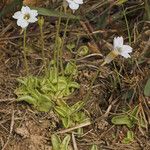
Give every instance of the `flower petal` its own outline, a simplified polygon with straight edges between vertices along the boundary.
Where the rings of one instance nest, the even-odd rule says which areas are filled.
[[[131,53],[132,51],[132,47],[131,47],[128,45],[123,45],[122,48],[122,52]]]
[[[123,37],[116,37],[118,38],[115,37],[113,41],[113,43],[114,49],[115,49],[119,48],[123,46]]]
[[[19,19],[23,18],[23,13],[22,15],[21,11],[17,11],[19,12],[14,13],[13,18],[15,19]]]
[[[74,0],[75,3],[79,4],[83,4],[83,0]]]
[[[31,9],[27,6],[23,6],[21,10],[22,14],[26,14],[30,13]]]
[[[127,53],[125,52],[123,53],[123,52],[119,54],[121,55],[125,58],[130,58],[131,56]]]
[[[38,19],[36,17],[30,16],[31,17],[27,20],[29,23],[33,23],[37,21]]]
[[[69,3],[72,3],[74,1],[70,0],[65,0]]]
[[[25,28],[30,24],[26,21],[28,20],[22,19],[18,19],[17,21],[17,25],[21,27],[21,28]]]
[[[122,37],[118,37],[118,42],[121,47],[123,46],[123,37],[121,36]]]
[[[30,12],[30,16],[34,17],[38,16],[38,14],[37,10],[31,10]]]
[[[69,7],[73,10],[77,10],[79,8],[79,4],[77,4],[73,2],[71,2],[70,4],[69,2]]]

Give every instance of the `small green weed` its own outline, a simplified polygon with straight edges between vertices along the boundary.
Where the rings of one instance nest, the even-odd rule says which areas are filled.
[[[98,149],[97,145],[92,145],[91,150],[98,150]]]
[[[135,127],[135,124],[136,126],[137,124],[140,129],[141,127],[147,129],[147,123],[145,119],[145,114],[144,116],[143,111],[141,107],[139,106],[141,105],[137,106],[132,110],[129,110],[129,111],[122,115],[114,116],[111,121],[113,124],[118,125],[126,125],[130,130],[128,130],[127,135],[123,140],[122,143],[127,144],[131,143],[134,139],[134,133],[135,132],[131,131],[130,132],[131,128]]]
[[[127,144],[131,143],[131,141],[132,143],[134,139],[134,135],[133,131],[129,131],[128,130],[127,135],[123,140],[122,143]]]
[[[144,95],[146,96],[150,96],[150,78],[149,78],[145,86],[144,91]]]
[[[69,143],[71,138],[70,135],[66,135],[64,139],[63,140],[62,142],[60,138],[58,135],[54,134],[51,136],[52,145],[52,149],[55,150],[69,150]]]
[[[146,126],[143,119],[141,118],[139,114],[140,114],[139,111],[139,106],[137,106],[132,110],[131,110],[126,113],[122,115],[114,116],[111,121],[113,124],[118,125],[125,125],[129,128],[131,128],[135,126],[136,124],[140,126],[145,128]]]
[[[56,105],[55,110],[60,117],[62,121],[64,127],[67,128],[72,126],[76,126],[74,125],[85,122],[87,119],[86,115],[84,115],[86,114],[80,111],[84,104],[82,101],[77,102],[77,103],[70,107],[63,101],[60,101],[59,104],[59,106],[57,106]]]

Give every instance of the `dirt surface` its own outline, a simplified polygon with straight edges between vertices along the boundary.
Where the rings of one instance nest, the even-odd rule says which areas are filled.
[[[76,142],[79,150],[89,150],[92,145],[94,144],[98,145],[99,149],[106,150],[150,150],[149,126],[150,124],[150,105],[149,98],[144,96],[143,92],[143,88],[150,74],[150,57],[149,53],[150,47],[150,22],[145,22],[137,26],[138,21],[134,24],[135,30],[132,27],[132,45],[133,49],[132,58],[128,60],[118,57],[111,64],[102,67],[99,75],[92,89],[91,95],[84,109],[87,114],[91,119],[92,124],[87,126],[83,127],[84,134],[80,137],[76,136]],[[47,113],[40,113],[25,102],[17,102],[17,98],[14,92],[18,85],[17,78],[25,74],[23,62],[22,45],[22,37],[20,28],[16,26],[16,22],[8,15],[1,20],[0,29],[0,149],[5,150],[52,150],[51,137],[52,134],[64,130],[60,121],[56,115],[51,111]],[[117,35],[122,35],[127,38],[127,31],[124,31],[121,27],[126,28],[124,19],[118,19],[119,21],[115,22],[111,21],[113,15],[118,9],[112,8],[110,11],[110,22],[105,24],[105,28],[97,26],[94,20],[83,20],[82,22],[70,23],[64,49],[63,57],[66,62],[70,59],[75,57],[74,54],[66,50],[66,44],[79,40],[77,34],[81,34],[79,41],[78,46],[84,45],[88,45],[90,50],[89,54],[87,56],[77,59],[77,63],[79,72],[76,80],[81,86],[70,98],[69,103],[73,103],[83,99],[89,88],[91,82],[97,69],[102,62],[105,55],[108,54],[112,45],[113,38]],[[139,105],[144,114],[147,124],[147,129],[136,126],[131,130],[135,133],[134,141],[128,144],[123,144],[122,141],[126,135],[128,128],[125,126],[116,126],[111,123],[111,119],[114,115],[122,113],[122,111],[132,107]],[[28,36],[27,40],[29,53],[28,59],[30,68],[30,73],[34,75],[42,75],[43,71],[42,58],[40,50],[39,33],[38,25],[34,24],[30,26],[27,34]],[[51,61],[54,46],[55,28],[55,21],[58,19],[52,17],[50,21],[49,18],[45,18],[44,32],[45,44],[45,51],[47,55],[47,61]],[[89,7],[91,3],[94,7],[94,2],[87,1],[87,13],[90,12],[99,15],[101,10],[94,9],[93,11]],[[62,33],[63,35],[65,20],[62,21]],[[129,23],[132,24],[132,18],[135,16],[131,16]],[[129,91],[132,95],[130,97],[126,96]],[[78,14],[83,13],[81,9]],[[60,134],[63,137],[66,133]],[[89,13],[87,17],[91,17]],[[98,34],[93,33],[98,31]]]

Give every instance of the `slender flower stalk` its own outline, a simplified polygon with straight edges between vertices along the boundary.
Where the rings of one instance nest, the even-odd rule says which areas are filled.
[[[60,9],[59,19],[56,27],[57,30],[55,40],[54,55],[54,66],[55,72],[57,76],[57,90],[58,88],[58,82],[59,68],[59,59],[60,55],[59,57],[60,53],[61,43],[61,38],[59,36],[61,22],[62,16],[61,18],[62,6]]]
[[[16,19],[17,19],[17,25],[21,27],[24,33],[23,40],[23,48],[24,62],[27,75],[29,75],[29,69],[27,59],[26,43],[26,31],[29,24],[32,23],[36,22],[39,19],[35,18],[39,15],[38,14],[37,10],[32,10],[27,6],[23,6],[21,9],[21,11],[16,11],[18,12],[14,13],[13,18]]]
[[[122,4],[124,18],[125,18],[126,25],[128,34],[129,42],[131,45],[131,35],[129,26],[126,14],[126,10],[125,10],[123,5]]]
[[[43,62],[45,73],[46,75],[47,73],[47,69],[46,65],[47,67],[46,62],[44,48],[44,37],[43,32],[44,18],[43,17],[39,17],[38,19],[38,23],[40,28],[40,37],[42,52],[42,56]]]
[[[23,42],[23,48],[24,62],[25,66],[26,74],[29,75],[29,70],[27,58],[26,44],[26,29],[24,29],[24,33]]]
[[[64,43],[66,36],[66,34],[69,22],[69,18],[68,18],[65,26],[64,33],[61,46],[60,51],[60,66],[62,75],[64,75],[63,61],[62,54],[63,56],[63,51]]]
[[[58,51],[59,46],[60,42],[59,44],[60,39],[59,34],[60,30],[61,20],[62,18],[61,17],[62,7],[60,10],[59,18],[58,22],[56,26],[57,31],[56,32],[55,42],[54,53],[54,67],[56,68],[57,66],[57,73],[59,69],[59,49]]]

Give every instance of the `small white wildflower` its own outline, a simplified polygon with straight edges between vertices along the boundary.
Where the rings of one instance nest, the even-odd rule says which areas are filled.
[[[35,18],[39,15],[38,14],[37,10],[32,10],[27,6],[23,6],[21,10],[22,11],[17,11],[13,16],[14,19],[17,19],[17,25],[24,29],[25,28],[30,24],[28,23],[33,23],[37,21],[39,19]]]
[[[70,9],[72,9],[74,11],[78,9],[80,4],[83,4],[83,0],[65,0],[68,2]]]
[[[119,55],[120,55],[126,58],[130,58],[129,52],[130,54],[132,51],[132,47],[131,47],[128,45],[124,45],[123,42],[123,37],[117,37],[113,39],[115,40],[113,42],[114,50],[115,51],[119,53]]]
[[[129,52],[130,54],[132,51],[132,47],[131,47],[128,45],[124,45],[123,42],[123,37],[115,37],[113,41],[113,49],[115,50],[113,50],[106,56],[103,64],[101,65],[107,64],[105,63],[109,63],[119,55],[120,55],[126,58],[130,58]]]

